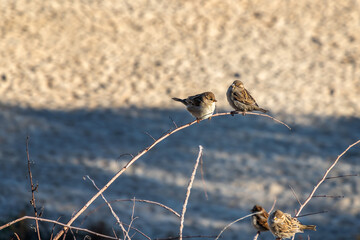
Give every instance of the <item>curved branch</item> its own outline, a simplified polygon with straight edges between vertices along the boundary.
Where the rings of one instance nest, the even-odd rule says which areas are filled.
[[[0,226],[0,230],[4,229],[18,222],[28,219],[30,219],[38,221],[48,222],[56,224],[69,228],[81,231],[87,232],[100,237],[110,239],[119,239],[114,237],[113,237],[98,233],[84,228],[75,227],[67,225],[57,221],[43,218],[28,216],[24,216],[20,218],[19,218],[4,225]]]
[[[314,195],[316,191],[323,182],[325,181],[328,174],[335,166],[341,157],[351,148],[359,143],[360,143],[360,140],[359,140],[354,143],[348,146],[348,148],[340,154],[334,162],[326,171],[323,177],[322,178],[314,188],[311,193],[310,193],[308,197],[300,207],[296,215],[294,216],[298,217],[303,209],[312,198]]]
[[[131,160],[112,178],[110,180],[106,185],[102,188],[73,216],[62,230],[60,230],[54,238],[54,240],[58,240],[65,232],[72,223],[92,204],[111,184],[121,175],[137,160],[155,146],[162,141],[171,135],[196,123],[199,121],[195,120],[191,122],[176,128],[168,132],[159,138],[150,145],[135,156]],[[246,114],[251,115],[255,115],[267,117],[286,126],[287,128],[292,129],[288,125],[266,114],[255,113],[251,112],[247,112]],[[227,112],[223,113],[217,113],[211,116],[212,117],[223,116],[228,115],[239,114],[242,112]]]

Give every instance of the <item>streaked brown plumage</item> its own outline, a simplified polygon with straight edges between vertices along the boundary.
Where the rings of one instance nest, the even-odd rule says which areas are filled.
[[[242,111],[244,116],[246,112],[255,111],[260,111],[264,113],[268,112],[269,111],[259,107],[255,100],[251,95],[250,92],[245,89],[243,83],[239,80],[235,80],[229,88],[228,87],[227,94],[227,99],[229,103],[235,110],[236,111]]]
[[[205,92],[197,95],[191,96],[185,99],[173,98],[172,97],[173,100],[178,101],[182,103],[186,106],[188,111],[196,118],[198,122],[204,119],[211,118],[212,115],[215,109],[215,102],[217,102],[216,98],[215,100],[215,95],[211,92]]]
[[[266,210],[262,207],[258,205],[255,205],[251,210],[252,213],[260,212],[252,216],[252,224],[256,230],[260,231],[258,232],[269,231],[269,228],[267,220],[268,220],[269,215]]]
[[[287,213],[283,213],[282,211],[278,210],[276,210],[270,215],[268,219],[268,223],[270,230],[277,239],[285,239],[290,238],[296,234],[297,233],[301,233],[305,230],[311,230],[316,231],[316,226],[314,225],[305,225],[301,224],[299,220],[296,218],[291,217],[291,215]]]

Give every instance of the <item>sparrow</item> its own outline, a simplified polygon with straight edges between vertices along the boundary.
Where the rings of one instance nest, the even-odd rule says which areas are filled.
[[[267,220],[268,220],[269,215],[266,210],[262,207],[258,205],[255,205],[251,210],[252,213],[256,213],[255,215],[252,216],[252,224],[257,231],[258,229],[258,233],[266,231],[269,231],[269,228]],[[255,212],[259,212],[257,213]]]
[[[242,111],[244,116],[247,111],[260,111],[264,113],[268,112],[269,111],[259,107],[255,100],[251,95],[244,87],[243,83],[239,80],[235,80],[230,86],[227,91],[226,96],[227,94],[227,99],[229,103],[235,110],[236,111],[231,112],[232,116],[237,111]]]
[[[189,98],[184,99],[176,98],[171,98],[174,100],[182,103],[186,106],[188,111],[196,118],[197,122],[201,120],[209,118],[210,120],[215,108],[215,102],[217,102],[216,98],[215,100],[215,95],[211,92],[206,92],[192,96],[187,97]]]
[[[291,215],[287,213],[283,213],[282,211],[278,210],[277,210],[272,213],[268,219],[268,224],[273,235],[277,237],[279,240],[293,237],[296,233],[301,233],[305,230],[311,230],[316,231],[316,226],[314,225],[305,225],[301,224],[299,220],[296,218],[291,217]]]

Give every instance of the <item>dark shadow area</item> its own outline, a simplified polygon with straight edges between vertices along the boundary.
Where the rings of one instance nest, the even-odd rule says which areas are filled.
[[[137,198],[161,202],[180,213],[185,196],[186,187],[196,159],[199,145],[204,147],[203,165],[205,189],[198,170],[185,219],[185,235],[217,235],[226,224],[240,217],[247,215],[254,204],[260,204],[269,209],[277,197],[277,207],[292,214],[298,205],[289,187],[291,185],[303,201],[337,156],[360,137],[360,118],[337,118],[308,116],[306,123],[294,121],[288,122],[293,131],[265,117],[237,115],[217,117],[189,127],[171,136],[159,144],[136,162],[104,193],[108,200]],[[34,164],[32,170],[35,181],[39,183],[37,196],[38,206],[44,206],[43,216],[52,219],[62,216],[61,222],[65,222],[97,192],[89,181],[82,178],[88,174],[100,188],[131,158],[128,154],[135,155],[153,142],[151,136],[157,138],[174,127],[172,120],[179,126],[194,120],[185,110],[141,109],[113,109],[62,111],[28,109],[1,105],[0,110],[0,179],[2,183],[0,190],[0,221],[4,223],[20,215],[31,196],[27,173],[25,145],[26,136],[30,135],[30,157]],[[317,194],[344,195],[344,198],[314,198],[305,209],[303,213],[329,210],[326,214],[304,217],[302,222],[318,225],[318,232],[310,233],[311,239],[354,239],[360,226],[360,181],[358,176],[325,181]],[[159,207],[137,203],[134,214],[140,218],[134,221],[134,226],[153,238],[161,238],[178,235],[179,221],[175,216]],[[360,147],[356,146],[343,157],[330,175],[359,174]],[[256,231],[249,225],[251,221],[247,219],[234,225],[224,233],[223,239],[239,239],[239,232],[243,239],[251,239]],[[107,229],[119,229],[107,206],[88,217],[83,226],[93,226],[103,221]],[[114,203],[114,209],[124,222],[129,224],[133,203]],[[89,209],[93,209],[102,204],[103,200],[99,197]],[[272,239],[271,234],[265,233],[260,239]],[[32,216],[30,203],[25,211]],[[86,213],[74,225],[79,226]],[[50,232],[52,224],[44,224]],[[283,116],[285,121],[293,116]],[[208,199],[204,196],[206,188]],[[137,234],[138,239],[144,239]]]

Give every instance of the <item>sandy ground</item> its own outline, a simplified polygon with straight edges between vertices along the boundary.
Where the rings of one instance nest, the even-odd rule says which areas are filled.
[[[292,125],[292,131],[268,119],[252,116],[220,117],[200,123],[172,136],[152,150],[132,166],[105,194],[109,200],[133,197],[158,201],[180,211],[184,200],[187,183],[197,155],[198,145],[204,145],[204,177],[208,198],[204,194],[204,189],[199,172],[191,195],[185,222],[185,235],[216,235],[228,223],[247,214],[254,204],[260,204],[269,209],[277,197],[276,207],[292,213],[299,206],[288,185],[291,185],[303,201],[331,163],[346,147],[360,138],[360,4],[356,1],[155,1],[19,1],[0,1],[0,180],[0,221],[4,222],[18,216],[24,210],[31,214],[29,186],[26,176],[25,137],[30,134],[30,154],[34,162],[33,173],[39,185],[38,201],[40,206],[44,206],[44,216],[55,219],[62,214],[65,221],[96,192],[90,182],[82,179],[89,174],[101,187],[129,160],[128,156],[118,157],[125,153],[135,154],[153,142],[144,132],[158,137],[173,126],[169,116],[179,125],[193,120],[180,104],[172,101],[171,97],[184,97],[205,91],[213,91],[218,99],[218,111],[230,110],[225,98],[226,89],[234,79],[241,78],[260,105],[271,110],[271,114]],[[317,194],[340,195],[345,198],[316,198],[305,208],[304,213],[328,210],[326,214],[304,217],[302,222],[318,225],[318,232],[310,233],[311,239],[355,239],[360,233],[360,177],[350,177],[325,182]],[[135,209],[136,220],[134,225],[153,238],[177,235],[179,223],[176,217],[157,207],[138,203]],[[360,147],[354,147],[340,162],[330,175],[359,174]],[[255,233],[247,220],[232,226],[224,235],[224,239],[252,239]],[[108,209],[104,208],[88,218],[87,223],[103,220],[109,226],[116,226]],[[113,205],[123,222],[130,222],[132,203],[117,203]],[[273,239],[270,233],[265,233],[260,239]],[[97,200],[92,208],[101,205],[103,201]]]

